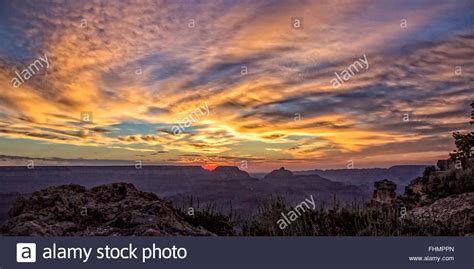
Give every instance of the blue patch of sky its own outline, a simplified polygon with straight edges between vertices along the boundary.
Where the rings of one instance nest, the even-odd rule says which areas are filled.
[[[207,69],[202,71],[197,78],[185,85],[184,88],[192,88],[201,85],[205,85],[211,82],[216,81],[220,81],[223,79],[225,79],[227,85],[232,85],[241,79],[247,79],[242,74],[243,67],[247,67],[252,66],[253,69],[258,69],[258,63],[263,60],[270,59],[275,56],[270,52],[265,52],[267,53],[262,53],[248,57],[243,58],[239,60],[229,61],[228,60],[217,62]],[[247,69],[247,73],[251,73],[251,70]]]
[[[223,78],[228,78],[229,80],[232,76],[237,77],[241,76],[242,66],[246,66],[249,64],[244,62],[239,63],[231,62],[226,62],[224,63],[220,63],[215,65],[209,69],[202,72],[200,76],[185,86],[185,88],[190,88],[201,85],[204,85],[212,81],[219,81]]]
[[[20,46],[18,41],[21,37],[20,35],[11,29],[6,28],[4,25],[2,27],[2,22],[0,19],[0,55],[6,55],[10,58],[13,58],[19,60],[25,60],[33,58],[34,56],[30,51],[23,46]]]
[[[152,69],[151,75],[147,78],[153,82],[184,75],[185,74],[189,74],[192,72],[189,68],[189,63],[183,60],[177,59],[168,59],[167,61],[162,61],[159,67]]]
[[[172,132],[172,126],[178,126],[178,123],[164,124],[141,123],[127,122],[123,122],[118,124],[112,125],[107,128],[112,131],[106,135],[109,137],[127,136],[136,135],[153,135],[158,136],[161,134],[160,130],[166,130]],[[182,133],[197,133],[201,129],[206,126],[193,125],[189,127],[185,127],[183,122],[184,132]]]
[[[359,14],[353,20],[354,28],[359,23],[364,24],[370,21],[374,25],[393,20],[396,25],[400,24],[402,19],[407,19],[407,29],[400,29],[407,33],[397,40],[393,40],[383,49],[389,51],[393,50],[397,51],[404,45],[419,42],[437,42],[458,34],[465,34],[472,30],[473,24],[474,4],[473,0],[455,1],[452,4],[447,1],[434,1],[430,0],[426,1],[413,1],[400,3],[395,1],[389,3],[381,2],[380,5],[373,5],[369,7],[367,12]],[[433,16],[429,11],[425,16],[431,16],[427,22],[420,22],[424,26],[417,25],[410,15],[414,15],[416,18],[418,12],[421,12],[427,9],[432,9],[436,10]],[[436,6],[440,5],[438,11]],[[386,11],[391,9],[391,13]]]
[[[429,24],[425,27],[419,29],[418,31],[414,32],[412,36],[418,40],[434,41],[438,41],[446,39],[447,37],[468,32],[472,32],[473,23],[472,19],[474,15],[474,10],[472,9],[464,11],[458,9],[448,10],[444,12],[437,17]]]
[[[173,57],[169,57],[165,55],[157,53],[149,54],[141,58],[129,63],[125,66],[107,72],[102,75],[104,81],[106,81],[109,87],[119,86],[126,81],[128,81],[131,75],[134,75],[139,67],[143,74],[148,74],[148,76],[143,79],[143,85],[154,85],[156,83],[169,78],[174,78],[191,73],[190,66],[185,60]]]
[[[185,74],[191,73],[190,64],[186,61],[175,56],[169,57],[167,55],[158,53],[154,53],[145,56],[140,59],[136,60],[132,65],[140,67],[144,70],[151,68],[151,74],[144,83],[154,83],[158,81],[176,77]]]
[[[106,136],[113,137],[121,136],[136,135],[159,135],[157,130],[162,129],[167,129],[171,130],[171,125],[161,124],[139,123],[125,122],[124,122],[110,126],[111,132]]]
[[[7,58],[13,58],[16,60],[28,60],[37,57],[30,49],[38,41],[36,40],[29,39],[22,35],[22,29],[34,28],[35,26],[32,21],[25,19],[21,20],[17,19],[23,15],[14,5],[19,5],[20,6],[24,3],[18,3],[18,1],[0,1],[0,55],[7,55]]]

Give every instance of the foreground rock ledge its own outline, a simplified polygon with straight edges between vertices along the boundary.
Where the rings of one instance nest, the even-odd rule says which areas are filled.
[[[429,221],[436,220],[444,222],[450,221],[452,223],[456,223],[457,226],[463,230],[465,235],[474,236],[474,192],[460,194],[453,195],[440,199],[429,205],[415,208],[409,211],[406,217],[413,218],[423,221]]]
[[[196,227],[185,221],[170,204],[160,199],[155,194],[138,191],[131,183],[115,183],[100,186],[89,189],[79,185],[65,185],[57,187],[53,187],[33,193],[30,198],[19,198],[9,212],[9,218],[0,228],[0,233],[4,235],[58,236],[86,236],[90,235],[109,236],[113,235],[136,236],[209,236],[213,234],[201,227]]]

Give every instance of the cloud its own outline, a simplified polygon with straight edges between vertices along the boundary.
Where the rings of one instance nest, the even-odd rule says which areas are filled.
[[[335,165],[355,156],[377,162],[378,151],[396,145],[399,150],[385,159],[402,160],[407,154],[422,160],[432,160],[443,148],[433,151],[430,145],[445,143],[452,130],[467,130],[468,104],[473,99],[472,88],[474,61],[474,38],[470,32],[470,1],[439,3],[416,1],[404,4],[374,3],[370,1],[243,1],[191,2],[145,1],[131,4],[124,0],[98,4],[93,1],[66,4],[44,3],[40,5],[20,1],[0,3],[0,136],[21,143],[18,139],[58,145],[76,145],[85,157],[94,157],[87,147],[96,147],[103,151],[120,149],[132,156],[136,151],[167,152],[153,155],[156,161],[174,160],[192,163],[184,154],[200,155],[192,160],[199,162],[213,159],[223,163],[226,159],[211,156],[244,156],[266,161],[293,160],[305,165],[316,161]],[[52,64],[16,89],[11,86],[12,75],[32,62],[44,52]],[[330,80],[365,53],[369,61],[369,68],[360,72],[336,90],[332,88]],[[174,123],[205,102],[209,107],[210,115],[196,122],[181,135],[175,137],[171,129]],[[304,29],[292,29],[291,17],[304,17]],[[86,123],[80,120],[80,112],[93,112],[93,121]],[[399,27],[402,19],[407,19],[408,28]],[[405,114],[409,114],[410,122],[402,121]],[[461,76],[455,73],[459,66],[462,70]]]

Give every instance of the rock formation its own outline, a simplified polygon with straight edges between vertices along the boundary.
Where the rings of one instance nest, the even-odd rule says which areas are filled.
[[[414,220],[423,223],[437,223],[450,231],[460,235],[474,235],[474,174],[473,167],[470,166],[465,169],[451,169],[447,171],[439,171],[447,166],[442,162],[438,162],[439,170],[434,167],[427,167],[422,176],[415,179],[405,188],[405,193],[397,198],[395,192],[396,184],[388,180],[384,180],[375,182],[373,196],[370,205],[375,208],[383,209],[391,215]]]
[[[382,206],[391,206],[395,205],[396,201],[396,184],[391,181],[390,181],[386,179],[380,181],[376,181],[374,184],[374,188],[373,197],[371,201],[371,205],[375,207]]]
[[[293,177],[293,173],[291,171],[287,170],[283,167],[279,168],[281,169],[275,170],[274,170],[268,174],[264,177],[265,180],[272,179],[289,179]]]
[[[215,175],[220,179],[231,180],[251,179],[250,175],[246,172],[241,170],[237,167],[233,166],[218,166],[211,172]]]
[[[372,190],[374,181],[377,181],[383,179],[387,179],[397,184],[397,194],[401,194],[406,186],[415,178],[421,176],[427,165],[397,165],[389,168],[373,168],[351,169],[332,169],[322,170],[318,169],[305,171],[294,172],[295,175],[309,175],[316,174],[322,177],[330,180],[358,186],[366,190]]]
[[[405,188],[405,192],[401,198],[401,199],[408,209],[416,207],[425,206],[433,203],[437,200],[453,195],[468,192],[474,192],[474,170],[472,166],[465,169],[452,169],[448,171],[438,171],[433,168],[425,170],[422,177],[419,177],[414,180]]]
[[[409,211],[406,217],[428,222],[434,220],[447,223],[451,223],[457,226],[462,232],[462,234],[470,235],[474,235],[474,191],[469,193],[466,193],[455,195],[440,199],[429,205],[421,207],[417,207]]]
[[[142,192],[136,189],[131,183],[114,183],[88,189],[79,185],[66,185],[48,188],[34,193],[28,198],[19,198],[9,212],[9,218],[0,228],[0,233],[6,235],[56,236],[91,235],[101,235],[105,236],[118,235],[139,235],[162,236],[191,235],[195,236],[202,235],[213,235],[202,227],[196,227],[186,222],[170,204],[158,198],[155,194]]]

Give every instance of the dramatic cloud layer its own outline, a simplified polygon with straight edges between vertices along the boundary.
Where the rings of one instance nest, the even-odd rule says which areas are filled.
[[[68,1],[63,2],[12,1],[0,3],[0,144],[1,164],[23,165],[27,157],[52,163],[90,160],[104,163],[142,160],[151,163],[216,165],[221,164],[238,165],[246,160],[250,171],[267,170],[283,164],[294,169],[324,167],[345,167],[350,159],[359,167],[382,166],[404,163],[427,163],[446,156],[452,148],[451,133],[456,130],[467,131],[471,104],[474,99],[472,87],[474,63],[473,2],[467,1],[166,1]],[[11,80],[46,53],[50,66],[39,70],[17,88]],[[368,58],[368,67],[361,68],[336,89],[330,81],[364,55]],[[292,28],[293,18],[303,18],[301,29]],[[80,121],[83,114],[92,116],[92,122]],[[205,104],[210,112],[196,110]]]

